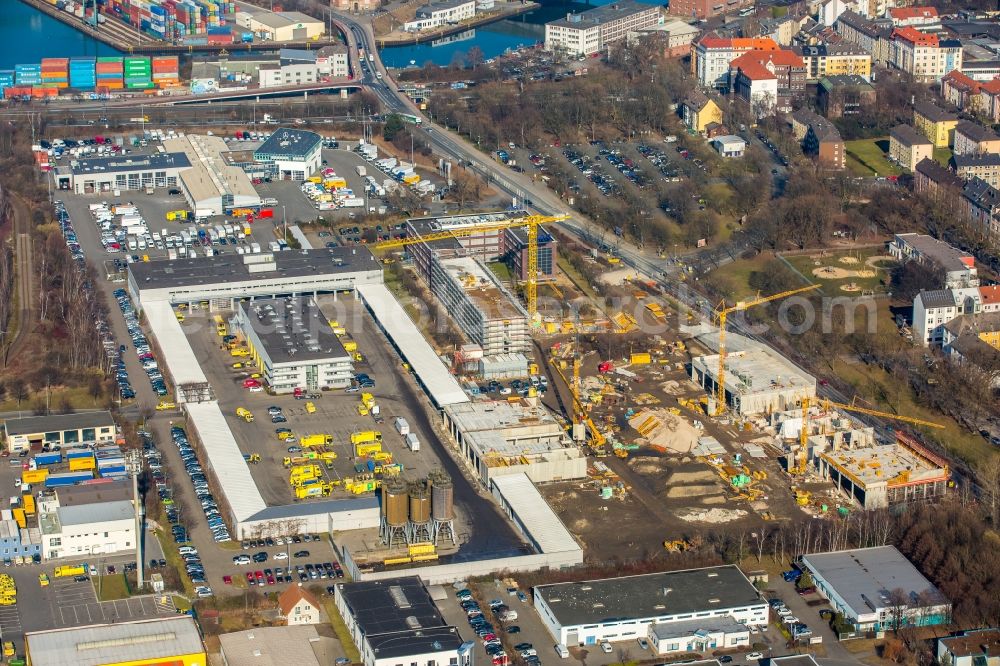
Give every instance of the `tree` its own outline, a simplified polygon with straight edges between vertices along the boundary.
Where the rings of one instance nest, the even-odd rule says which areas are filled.
[[[938,262],[931,260],[924,262],[910,261],[903,262],[892,269],[890,282],[894,297],[910,303],[921,291],[942,289],[945,284],[945,270]]]
[[[19,377],[15,377],[9,384],[9,391],[11,396],[17,403],[18,409],[20,409],[21,402],[27,399],[30,394],[29,393],[26,383]]]
[[[397,114],[390,114],[387,118],[383,130],[383,136],[387,141],[391,141],[401,132],[405,129],[405,124],[401,117]]]
[[[909,604],[909,596],[907,592],[901,588],[896,588],[890,591],[887,606],[887,618],[892,631],[897,632],[906,622],[906,614]]]
[[[474,70],[480,67],[484,63],[485,59],[484,54],[480,47],[476,46],[472,46],[466,55],[466,60],[470,68]]]

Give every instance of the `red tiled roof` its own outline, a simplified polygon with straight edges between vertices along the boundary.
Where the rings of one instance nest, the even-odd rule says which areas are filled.
[[[995,95],[1000,94],[1000,78],[996,78],[988,82],[980,84],[981,90],[990,94]]]
[[[966,89],[975,93],[978,93],[981,87],[981,84],[972,79],[957,69],[950,72],[943,77],[943,84],[947,82],[957,87]]]
[[[279,597],[278,602],[282,615],[288,616],[291,611],[300,600],[305,600],[315,608],[319,609],[321,607],[317,599],[309,592],[303,588],[296,585],[292,585],[285,590]]]
[[[790,50],[766,51],[753,50],[746,53],[738,57],[731,62],[731,67],[734,68],[746,69],[750,62],[764,65],[769,62],[777,66],[796,67],[804,67],[804,63],[801,57]]]
[[[889,11],[891,17],[895,19],[904,20],[918,18],[936,18],[938,14],[936,7],[900,7],[898,8],[891,8]]]
[[[769,51],[776,51],[780,49],[780,46],[770,38],[725,38],[719,37],[715,32],[709,32],[697,43],[707,48],[727,48],[738,51],[748,51],[752,50]]]
[[[775,74],[769,70],[761,63],[754,61],[750,61],[740,65],[739,70],[742,74],[752,81],[757,80],[767,80],[776,79]]]
[[[1000,286],[983,286],[979,288],[981,300],[982,304],[996,304],[1000,303]]]
[[[899,37],[914,44],[922,46],[939,46],[939,41],[937,36],[920,32],[917,29],[910,26],[903,27],[894,29],[892,35],[893,39]]]

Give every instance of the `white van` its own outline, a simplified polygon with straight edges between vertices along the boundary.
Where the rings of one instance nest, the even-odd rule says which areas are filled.
[[[416,434],[411,432],[405,436],[406,445],[412,452],[416,452],[420,450],[420,443],[418,438]]]
[[[563,659],[568,658],[570,654],[567,647],[563,644],[556,644],[554,647],[556,653],[559,657]]]

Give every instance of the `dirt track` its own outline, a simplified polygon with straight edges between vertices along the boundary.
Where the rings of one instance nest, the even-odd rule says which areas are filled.
[[[15,271],[17,283],[18,325],[17,334],[8,347],[4,360],[5,367],[10,357],[16,357],[27,342],[35,324],[35,311],[32,306],[33,288],[33,251],[30,230],[30,214],[28,205],[18,196],[12,195],[10,199],[13,213],[13,236],[15,244]]]

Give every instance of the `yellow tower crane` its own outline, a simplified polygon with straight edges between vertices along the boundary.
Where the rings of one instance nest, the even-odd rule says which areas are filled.
[[[526,228],[528,243],[528,261],[525,294],[526,307],[531,321],[534,322],[537,313],[538,243],[538,230],[540,225],[569,219],[568,215],[549,216],[530,215],[502,222],[457,228],[424,234],[419,237],[387,240],[374,244],[375,249],[392,249],[419,243],[459,237],[466,237],[483,233],[521,227]]]
[[[824,399],[820,399],[815,402],[825,409],[832,407],[846,411],[858,413],[934,428],[944,428],[945,426],[941,424],[925,420],[862,407],[852,404],[846,404],[834,402]],[[809,408],[814,400],[807,397],[802,399],[802,418],[797,465],[789,470],[792,474],[804,474],[808,462],[808,448],[807,450]]]
[[[734,306],[726,307],[724,300],[715,313],[718,322],[719,330],[719,358],[717,382],[717,402],[714,415],[722,414],[725,410],[725,362],[726,356],[725,341],[727,317],[731,313],[745,310],[751,307],[817,289],[821,285],[812,285],[787,291],[764,297],[759,296],[751,300],[738,302]]]

